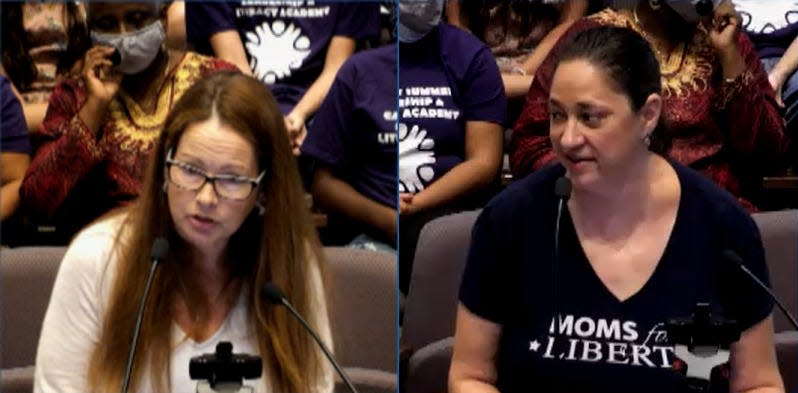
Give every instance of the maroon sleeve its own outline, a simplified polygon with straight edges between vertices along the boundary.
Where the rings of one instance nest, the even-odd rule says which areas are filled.
[[[76,184],[90,172],[94,166],[103,161],[106,153],[101,147],[94,133],[83,123],[78,114],[86,100],[86,92],[76,79],[71,79],[57,85],[50,98],[46,115],[41,127],[41,143],[38,147],[25,175],[20,191],[23,203],[36,214],[41,214],[50,217],[56,212]]]
[[[523,177],[553,161],[555,157],[549,138],[549,127],[548,100],[552,77],[559,61],[558,53],[564,44],[576,33],[599,25],[591,19],[583,18],[573,24],[557,42],[536,72],[521,113],[514,126],[509,149],[509,155],[511,171],[516,178]]]
[[[753,45],[747,35],[740,34],[738,42],[740,53],[746,64],[746,70],[731,83],[723,82],[720,91],[720,99],[716,102],[727,121],[729,132],[728,138],[731,146],[741,156],[752,158],[752,162],[770,163],[785,162],[789,145],[789,140],[785,132],[785,124],[775,100],[775,94]]]

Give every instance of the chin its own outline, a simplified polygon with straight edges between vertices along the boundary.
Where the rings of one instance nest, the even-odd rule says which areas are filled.
[[[569,171],[567,175],[571,182],[574,190],[580,190],[587,191],[596,190],[600,185],[600,180],[598,174],[595,172],[585,172],[577,173]]]
[[[188,223],[184,223],[185,226],[177,225],[176,228],[178,234],[188,246],[194,249],[199,250],[207,249],[212,247],[220,242],[219,234],[213,231],[211,232],[204,233],[193,230]]]

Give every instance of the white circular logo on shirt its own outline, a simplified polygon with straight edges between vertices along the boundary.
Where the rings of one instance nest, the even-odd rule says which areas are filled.
[[[292,23],[287,25],[281,20],[276,20],[270,25],[268,21],[257,27],[254,32],[250,31],[245,34],[247,40],[245,46],[250,55],[250,67],[253,72],[254,76],[268,84],[272,84],[279,80],[290,76],[293,70],[299,69],[305,59],[310,53],[310,41],[308,37],[302,34],[301,28]]]

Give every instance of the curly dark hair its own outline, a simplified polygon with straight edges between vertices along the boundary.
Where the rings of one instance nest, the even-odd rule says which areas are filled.
[[[10,80],[20,91],[26,91],[37,78],[39,74],[29,53],[31,46],[24,29],[23,22],[24,17],[23,10],[24,2],[14,2],[2,2],[0,9],[0,17],[2,21],[2,65]],[[85,22],[82,17],[79,6],[73,2],[66,2],[65,7],[66,32],[68,40],[66,49],[58,60],[57,67],[57,73],[64,73],[82,57],[87,49],[91,46]]]
[[[534,27],[539,21],[548,20],[557,20],[559,12],[554,6],[547,4],[540,0],[471,0],[461,1],[460,16],[474,35],[480,39],[484,39],[485,30],[490,19],[490,11],[496,7],[496,18],[502,22],[506,32],[512,15],[518,15],[521,19],[520,27],[522,36],[529,35]]]

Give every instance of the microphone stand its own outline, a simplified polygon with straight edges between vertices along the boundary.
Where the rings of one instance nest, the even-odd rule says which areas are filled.
[[[273,304],[282,305],[286,307],[290,312],[301,324],[319,346],[328,360],[332,365],[347,387],[350,392],[355,393],[359,393],[335,359],[330,351],[317,334],[308,323],[291,304],[287,299],[285,295],[279,287],[271,283],[266,283],[261,289],[260,294],[264,299]]]
[[[560,247],[559,243],[560,239],[560,229],[561,225],[563,208],[571,193],[572,185],[569,179],[563,176],[557,179],[555,183],[555,194],[558,198],[557,211],[555,226],[554,253],[553,254],[554,260],[552,266],[552,313],[554,321],[554,335],[560,334],[559,323],[559,319],[558,301],[559,293],[558,282],[560,258]]]
[[[155,239],[150,253],[152,262],[145,286],[144,291],[137,313],[133,335],[126,366],[121,389],[121,393],[127,393],[134,363],[136,352],[144,311],[157,267],[158,267],[160,260],[164,258],[168,252],[169,245],[165,238],[160,237]]]
[[[348,388],[353,393],[357,393],[357,391],[352,383],[334,359],[331,352],[314,331],[308,323],[288,301],[283,297],[280,301],[299,321],[310,334],[322,350],[324,354],[333,366]]]

